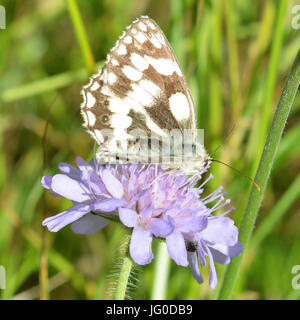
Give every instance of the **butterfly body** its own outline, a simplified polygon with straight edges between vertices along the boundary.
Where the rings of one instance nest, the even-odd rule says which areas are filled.
[[[90,134],[100,146],[97,155],[98,160],[111,163],[117,162],[122,163],[132,162],[153,163],[160,163],[164,169],[177,169],[187,173],[200,173],[208,167],[211,160],[199,138],[195,110],[192,98],[186,82],[172,49],[162,31],[152,19],[144,16],[134,21],[124,32],[108,55],[106,63],[97,75],[93,76],[89,84],[83,88],[82,94],[84,98],[81,108],[85,126]]]

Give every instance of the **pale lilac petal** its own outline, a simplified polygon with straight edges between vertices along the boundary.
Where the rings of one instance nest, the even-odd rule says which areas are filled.
[[[102,217],[101,217],[94,214],[86,214],[86,215],[71,224],[71,228],[74,233],[79,234],[92,234],[104,228],[104,227],[110,222]]]
[[[138,214],[133,210],[126,208],[119,208],[119,216],[121,221],[125,226],[129,227],[133,227],[137,224],[136,223],[138,217]]]
[[[88,200],[90,200],[91,197],[88,191],[83,185],[83,184],[78,181],[71,178],[63,174],[58,174],[53,177],[52,182],[52,187],[53,191],[62,196],[71,200],[78,202],[82,202]]]
[[[148,220],[146,219],[151,219],[153,210],[151,207],[148,206],[144,208],[140,214],[143,219]]]
[[[45,219],[42,223],[43,226],[48,226],[46,227],[50,230],[48,231],[56,232],[65,226],[77,220],[90,211],[90,205],[88,204],[78,204],[59,214]]]
[[[193,276],[198,282],[199,283],[203,283],[203,278],[202,276],[199,268],[197,256],[196,252],[188,252],[187,255],[188,260],[191,271]]]
[[[141,265],[145,265],[150,263],[154,256],[153,257],[152,248],[152,235],[150,231],[136,227],[133,230],[130,243],[130,254],[133,260],[137,263]]]
[[[179,224],[177,222],[176,227],[182,232],[187,232],[185,233],[192,232],[199,232],[203,230],[207,227],[208,221],[206,214],[201,216],[194,216],[189,217],[185,216],[179,219],[178,218]]]
[[[104,184],[98,175],[95,171],[90,171],[92,172],[88,172],[87,182],[90,188],[93,192],[95,195],[100,196],[107,195],[107,191],[105,186]]]
[[[203,245],[201,241],[199,241],[198,244],[198,251],[197,249],[199,259],[202,266],[206,266],[205,252],[206,252]]]
[[[92,170],[93,171],[94,169],[91,164],[87,162],[82,158],[79,156],[77,157],[76,158],[76,163],[78,167],[79,167],[81,171],[90,170],[90,171]]]
[[[224,245],[219,244],[211,245],[210,246],[210,247],[217,251],[221,252],[224,255],[231,257],[235,257],[239,255],[240,254],[242,250],[242,246],[240,242],[239,241],[233,246],[229,246],[231,247]]]
[[[210,250],[212,254],[213,258],[213,260],[221,264],[225,264],[224,265],[229,263],[230,261],[230,257],[226,255],[225,255],[219,251],[216,250],[211,247],[209,247]]]
[[[166,218],[153,218],[151,221],[151,232],[157,237],[165,237],[172,233],[175,227],[175,223],[173,219],[172,218],[167,216]]]
[[[238,241],[236,244],[228,248],[229,254],[227,254],[231,257],[235,257],[239,255],[241,253],[242,249],[242,244]]]
[[[168,250],[168,251],[171,257],[176,263],[178,265],[184,266],[188,266],[187,253],[187,252],[184,239],[181,233],[176,231],[175,231],[168,236],[167,235],[166,242]]]
[[[43,176],[41,180],[41,183],[44,188],[48,189],[52,189],[52,178],[53,177],[49,176],[45,175],[47,176]]]
[[[101,176],[104,183],[109,193],[115,198],[120,198],[122,197],[124,192],[123,187],[119,180],[107,169],[105,169],[104,171],[103,169]]]
[[[122,200],[112,198],[114,199],[103,199],[95,201],[91,207],[92,207],[92,211],[101,212],[110,212],[114,211],[121,206],[126,204],[126,202]]]
[[[205,247],[206,251],[207,256],[208,254],[210,268],[210,272],[209,285],[212,290],[217,286],[218,278],[217,280],[217,275],[214,262],[213,257],[208,247]]]
[[[79,180],[80,178],[80,173],[81,173],[79,169],[67,163],[63,162],[62,162],[58,164],[58,167],[61,172],[76,180]]]
[[[234,221],[229,218],[221,216],[217,216],[219,217],[209,218],[208,220],[208,224],[206,229],[201,232],[201,238],[212,243],[216,243],[223,244],[229,246],[231,246],[235,244],[238,240],[238,230],[236,226],[234,226]]]

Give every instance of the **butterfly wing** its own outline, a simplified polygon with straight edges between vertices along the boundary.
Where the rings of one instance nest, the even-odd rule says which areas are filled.
[[[124,32],[108,55],[106,63],[97,75],[93,76],[90,82],[82,91],[84,99],[81,109],[85,121],[84,125],[96,141],[101,145],[103,152],[110,153],[113,148],[118,149],[123,140],[127,142],[133,136],[129,134],[135,130],[142,130],[149,137],[154,134],[164,136],[167,131],[179,129],[182,133],[184,129],[191,129],[195,132],[197,127],[194,104],[185,79],[172,49],[162,31],[156,23],[148,17],[141,17],[132,23]],[[136,148],[139,143],[136,139],[133,144]],[[136,154],[136,149],[132,152]]]

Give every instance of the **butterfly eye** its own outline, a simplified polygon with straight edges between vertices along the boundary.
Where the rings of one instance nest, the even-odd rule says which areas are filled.
[[[109,105],[109,101],[107,99],[104,101],[104,105],[107,106]]]

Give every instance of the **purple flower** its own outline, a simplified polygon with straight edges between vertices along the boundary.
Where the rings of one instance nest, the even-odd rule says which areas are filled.
[[[125,203],[122,199],[124,192],[121,182],[107,169],[99,166],[99,170],[96,169],[96,162],[87,163],[79,156],[76,160],[79,169],[66,163],[60,163],[58,167],[63,174],[57,174],[53,176],[44,176],[42,179],[42,184],[45,188],[54,190],[54,196],[60,196],[72,200],[74,205],[67,210],[55,216],[45,219],[41,225],[47,226],[49,230],[55,232],[67,225],[79,219],[80,224],[76,223],[73,226],[73,231],[80,233],[92,233],[97,231],[107,225],[108,221],[102,217],[87,213],[92,211],[98,213],[111,213],[117,215],[116,209]]]
[[[73,206],[67,210],[55,216],[44,219],[43,224],[51,231],[56,231],[69,224],[75,233],[87,234],[96,232],[107,225],[109,219],[121,222],[125,226],[132,229],[130,244],[130,255],[137,264],[144,265],[149,263],[153,260],[152,245],[153,237],[165,238],[169,254],[178,265],[190,267],[193,275],[199,283],[203,282],[198,263],[198,258],[201,265],[205,266],[207,256],[210,266],[210,287],[215,289],[217,278],[214,262],[225,264],[229,263],[231,258],[237,256],[241,251],[241,245],[238,240],[238,231],[232,220],[224,216],[234,209],[231,208],[218,217],[211,214],[230,203],[225,198],[221,188],[206,197],[202,197],[203,187],[212,177],[211,175],[200,187],[195,187],[197,181],[181,173],[169,173],[155,165],[130,164],[114,165],[109,164],[103,167],[93,159],[89,164],[79,157],[75,160],[78,168],[65,163],[60,163],[59,168],[62,173],[52,176],[44,176],[41,183],[45,188],[53,190],[53,195],[64,197],[73,201]],[[211,202],[215,205],[208,206]]]
[[[150,207],[146,206],[139,214],[135,211],[130,209],[124,208],[120,208],[119,211],[120,219],[123,224],[128,227],[133,228],[130,245],[130,252],[131,256],[137,264],[144,265],[150,263],[153,257],[152,248],[151,249],[153,235],[157,237],[165,237],[173,231],[174,227],[170,219],[157,218],[153,215],[153,211]]]
[[[238,240],[238,230],[230,218],[222,216],[209,216],[207,226],[204,230],[194,233],[195,234],[190,233],[186,235],[186,239],[190,239],[196,246],[197,250],[188,252],[188,259],[191,270],[194,277],[199,283],[203,282],[197,259],[197,254],[200,261],[201,265],[206,266],[206,261],[205,257],[208,256],[210,267],[210,276],[209,283],[212,290],[217,286],[217,276],[214,261],[215,261],[221,264],[228,264],[232,257],[239,255],[242,249],[241,243]]]

